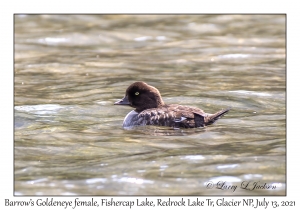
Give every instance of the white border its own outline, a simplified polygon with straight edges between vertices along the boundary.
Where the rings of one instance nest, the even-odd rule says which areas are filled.
[[[31,0],[23,1],[18,1],[6,1],[1,3],[1,23],[2,29],[0,34],[1,48],[1,90],[1,129],[2,133],[1,158],[1,190],[0,203],[1,209],[11,208],[13,207],[4,207],[4,198],[15,200],[29,200],[31,197],[13,197],[13,91],[13,14],[16,13],[287,13],[287,82],[287,125],[287,161],[288,174],[287,179],[287,197],[267,197],[267,200],[288,201],[297,200],[296,195],[299,188],[299,181],[295,178],[299,176],[299,155],[299,133],[297,132],[298,122],[296,118],[298,114],[299,106],[299,81],[299,74],[300,70],[299,63],[299,21],[300,15],[296,1],[259,1],[255,0],[247,1],[224,1],[220,0],[202,1],[193,0],[177,1],[163,1],[159,0],[145,1],[135,0],[127,1],[117,0],[104,1],[86,0],[81,2],[54,0],[48,2]],[[116,199],[128,200],[135,199],[134,197],[117,197]],[[239,200],[243,197],[227,197],[228,200],[235,198]],[[63,197],[55,197],[59,200],[64,199]],[[74,200],[70,196],[67,200]],[[151,197],[152,200],[160,197]],[[217,199],[222,197],[211,197]],[[261,199],[263,197],[253,197]],[[208,197],[200,197],[204,199]]]

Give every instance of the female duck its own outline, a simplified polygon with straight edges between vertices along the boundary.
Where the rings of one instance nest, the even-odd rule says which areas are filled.
[[[191,107],[174,104],[166,105],[163,101],[161,97],[160,92],[154,87],[147,84],[143,82],[135,82],[128,87],[126,91],[125,97],[119,101],[114,103],[116,105],[128,105],[136,109],[130,112],[129,112],[125,118],[123,123],[123,127],[139,126],[144,125],[148,125],[167,126],[175,128],[183,127],[184,128],[188,128],[203,127],[212,124],[217,120],[227,113],[230,109],[222,110],[214,114],[209,114],[198,108]]]

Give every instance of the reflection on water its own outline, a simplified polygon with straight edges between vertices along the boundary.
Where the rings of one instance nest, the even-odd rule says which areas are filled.
[[[14,151],[15,195],[285,195],[286,171],[286,120],[285,93],[286,89],[285,70],[285,15],[15,15],[15,136]],[[209,113],[213,113],[223,108],[232,107],[231,111],[214,125],[203,128],[173,130],[167,127],[147,126],[126,130],[122,128],[123,119],[132,108],[113,106],[114,102],[122,98],[127,87],[134,81],[144,81],[160,90],[165,103],[186,105],[198,107]],[[261,185],[276,186],[271,189],[247,190],[241,188],[242,183],[257,182]],[[226,186],[239,186],[235,191],[219,189],[223,182]],[[211,181],[214,185],[212,189],[207,186]]]

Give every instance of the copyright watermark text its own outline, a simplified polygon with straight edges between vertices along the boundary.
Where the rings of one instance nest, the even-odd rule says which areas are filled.
[[[275,185],[277,184],[269,184],[265,182],[255,181],[244,181],[239,184],[233,184],[229,182],[224,181],[212,182],[214,181],[209,181],[205,183],[205,187],[208,189],[231,190],[229,191],[235,192],[239,187],[239,189],[252,191],[257,190],[275,190],[277,186]]]

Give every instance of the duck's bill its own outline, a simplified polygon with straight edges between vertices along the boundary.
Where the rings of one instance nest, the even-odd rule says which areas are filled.
[[[128,98],[126,95],[124,98],[119,101],[115,102],[114,105],[130,105],[129,100],[128,102]]]

